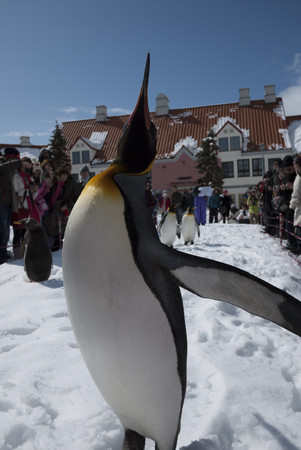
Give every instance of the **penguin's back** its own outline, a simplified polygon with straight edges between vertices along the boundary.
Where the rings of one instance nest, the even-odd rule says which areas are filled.
[[[169,321],[160,303],[146,283],[135,262],[124,216],[124,201],[120,193],[115,191],[111,197],[97,193],[95,185],[85,190],[74,207],[68,222],[63,252],[64,281],[68,308],[74,331],[82,353],[90,372],[103,396],[118,416],[124,427],[135,431],[156,441],[160,449],[172,448],[174,438],[177,434],[182,403],[183,390],[178,371],[178,358],[174,338]],[[83,265],[85,266],[85,279],[82,279]],[[100,259],[104,262],[100,268],[99,264]],[[109,227],[111,233],[105,233]],[[100,238],[105,234],[107,239]]]
[[[37,227],[35,230],[26,232],[25,238],[26,246],[25,244],[24,263],[24,268],[29,279],[37,282],[44,281],[48,280],[51,272],[52,262],[52,257],[51,252],[49,248],[46,234],[42,227]]]

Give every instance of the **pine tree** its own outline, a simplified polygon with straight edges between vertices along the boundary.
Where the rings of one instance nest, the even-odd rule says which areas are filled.
[[[50,140],[50,144],[49,144],[51,148],[52,157],[55,168],[62,167],[69,159],[66,152],[67,150],[67,144],[62,132],[60,125],[56,122],[55,128],[52,134],[52,136]]]
[[[198,154],[196,167],[199,171],[202,176],[198,181],[201,185],[206,186],[217,187],[222,189],[223,181],[222,172],[221,168],[218,164],[218,147],[216,143],[216,135],[212,128],[208,133],[208,137],[202,141],[202,151]]]

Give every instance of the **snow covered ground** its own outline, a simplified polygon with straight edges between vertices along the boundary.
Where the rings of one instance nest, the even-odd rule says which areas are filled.
[[[301,450],[301,339],[275,325],[227,304],[199,298],[183,290],[189,348],[187,393],[183,411],[181,432],[179,436],[178,448],[193,450]],[[60,251],[54,254],[54,266],[49,281],[42,283],[27,283],[22,263],[18,261],[0,266],[0,449],[45,450],[119,450],[122,442],[122,430],[118,420],[99,394],[85,366],[74,338],[65,304]],[[195,245],[187,248],[178,240],[175,247],[179,250],[226,262],[246,270],[287,291],[301,300],[300,266],[270,237],[260,232],[260,226],[244,225],[224,225],[220,223],[201,227],[201,235]],[[154,449],[153,442],[147,440],[147,450]]]

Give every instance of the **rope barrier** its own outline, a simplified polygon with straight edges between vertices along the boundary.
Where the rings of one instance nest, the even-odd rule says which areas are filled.
[[[296,239],[300,241],[301,241],[301,237],[291,232],[285,228],[285,223],[290,223],[288,224],[294,225],[295,224],[291,221],[285,219],[282,213],[280,213],[276,216],[271,217],[267,217],[267,219],[271,219],[279,223],[276,225],[269,224],[269,227],[271,227],[279,229],[279,234],[278,232],[280,246],[287,251],[288,255],[297,262],[300,267],[301,265],[301,260],[300,260],[288,249],[284,247],[283,242],[284,237],[283,236],[283,232],[292,236]],[[277,237],[271,236],[273,239],[277,239]]]

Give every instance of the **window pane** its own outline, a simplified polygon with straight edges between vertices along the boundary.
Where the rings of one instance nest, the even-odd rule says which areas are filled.
[[[75,164],[80,164],[80,153],[79,151],[76,151],[72,152],[72,162],[73,166]]]
[[[238,173],[238,177],[243,177],[250,176],[249,160],[239,160],[237,161]]]
[[[227,151],[229,150],[228,143],[228,138],[219,138],[218,141],[219,151]]]
[[[222,174],[223,178],[230,178],[234,177],[234,166],[233,162],[223,162],[222,165]]]
[[[230,138],[230,148],[233,152],[235,150],[239,150],[241,149],[240,138],[239,136],[233,136],[231,137]]]
[[[252,159],[252,170],[253,176],[261,176],[263,175],[262,166],[262,158],[255,158],[257,159]]]
[[[81,152],[82,154],[82,163],[89,163],[90,161],[90,154],[89,150],[86,150]]]

